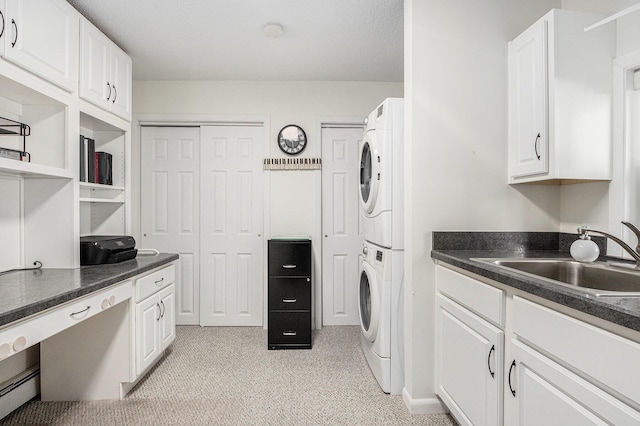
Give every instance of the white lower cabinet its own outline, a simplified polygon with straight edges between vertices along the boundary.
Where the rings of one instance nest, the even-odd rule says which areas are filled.
[[[135,352],[136,358],[136,375],[142,374],[148,367],[152,365],[168,345],[172,342],[175,337],[175,285],[172,284],[140,303],[136,303],[136,335],[137,335]]]
[[[514,338],[510,345],[512,360],[509,366],[507,378],[508,385],[505,391],[505,399],[510,416],[509,425],[586,425],[640,425],[640,413],[609,394]]]
[[[640,338],[632,340],[615,333],[615,329],[603,320],[589,319],[585,314],[545,302],[545,306],[528,300],[529,296],[514,289],[490,285],[492,281],[480,281],[473,276],[438,265],[436,269],[436,392],[459,423],[467,425],[549,426],[558,425],[640,425],[640,370],[636,367],[640,354]],[[611,332],[594,325],[600,323]]]
[[[459,424],[476,425],[502,425],[502,404],[503,350],[504,332],[439,293],[437,297],[436,332],[436,362],[437,368],[436,381],[437,393],[449,408]]]
[[[175,266],[172,264],[136,280],[135,287],[135,316],[134,361],[135,369],[132,382],[138,379],[148,368],[154,364],[168,346],[175,338]]]

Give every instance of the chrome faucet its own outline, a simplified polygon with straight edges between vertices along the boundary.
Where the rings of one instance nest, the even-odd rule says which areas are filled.
[[[640,269],[640,230],[635,226],[629,222],[621,221],[621,223],[629,228],[636,236],[638,240],[638,243],[635,250],[626,243],[617,237],[605,232],[591,229],[585,226],[578,227],[577,230],[579,235],[599,234],[608,238],[614,241],[620,245],[625,251],[631,255],[636,262],[636,268]]]

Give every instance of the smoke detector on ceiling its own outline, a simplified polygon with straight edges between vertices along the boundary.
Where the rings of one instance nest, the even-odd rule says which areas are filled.
[[[273,23],[267,23],[264,27],[264,32],[267,37],[272,38],[280,38],[283,34],[283,27],[281,24]]]

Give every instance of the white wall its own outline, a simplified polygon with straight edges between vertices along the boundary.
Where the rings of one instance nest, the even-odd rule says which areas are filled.
[[[610,199],[610,183],[604,182],[574,185],[566,185],[561,188],[561,222],[560,231],[575,233],[578,226],[587,225],[595,229],[606,230],[620,236],[622,225],[618,226],[614,229],[609,229],[610,220],[617,220],[609,217],[610,208],[609,204],[616,201]],[[640,50],[640,12],[636,12],[606,25],[617,26],[617,53],[618,57]],[[566,9],[597,13],[606,17],[638,3],[638,0],[562,0],[562,7]],[[624,218],[633,222],[635,218]]]
[[[268,116],[270,120],[270,136],[268,157],[284,157],[276,142],[277,132],[286,124],[298,124],[306,131],[309,141],[308,145],[301,157],[321,157],[320,131],[317,127],[319,118],[336,117],[353,117],[360,121],[386,97],[403,97],[403,83],[345,82],[267,82],[224,81],[133,81],[133,115],[148,114],[245,116]],[[320,238],[320,212],[319,173],[308,171],[270,171],[270,235],[307,235]]]
[[[561,6],[559,0],[536,0],[515,2],[504,0],[405,0],[405,87],[408,112],[407,125],[405,180],[407,184],[405,223],[405,269],[406,379],[405,400],[414,413],[439,409],[434,396],[434,264],[430,257],[432,231],[557,231],[560,223],[560,187],[547,185],[507,185],[507,43],[552,8]]]

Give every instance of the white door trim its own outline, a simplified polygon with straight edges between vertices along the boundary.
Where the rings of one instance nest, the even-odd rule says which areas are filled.
[[[314,250],[313,258],[314,272],[314,282],[319,284],[315,285],[314,300],[314,304],[315,316],[314,320],[316,329],[321,329],[323,324],[322,313],[322,240],[322,207],[320,203],[320,208],[316,210],[316,216],[315,220],[316,228],[312,236],[312,241],[316,242],[318,249]],[[318,141],[321,148],[322,132],[322,128],[330,125],[345,126],[360,126],[364,129],[364,120],[366,116],[316,116],[313,131],[313,140]],[[322,173],[317,173],[315,177],[314,188],[320,199],[322,198]],[[323,156],[320,147],[319,157]]]
[[[265,156],[270,155],[270,142],[271,126],[270,115],[230,115],[208,114],[146,114],[133,114],[131,125],[132,136],[131,141],[131,164],[138,167],[130,167],[131,173],[131,211],[136,212],[137,220],[131,220],[131,233],[137,241],[141,239],[141,223],[140,206],[141,178],[140,174],[141,166],[141,127],[146,126],[191,126],[212,125],[262,125],[263,131],[263,151]],[[263,227],[263,279],[264,285],[263,294],[267,295],[267,283],[268,283],[266,266],[268,253],[266,236],[271,235],[270,225],[271,221],[270,213],[271,209],[270,200],[271,186],[269,173],[264,173],[263,198],[264,202]],[[263,297],[264,301],[263,328],[267,328],[268,321],[267,316],[268,312],[267,297]],[[319,238],[320,232],[313,237]]]

